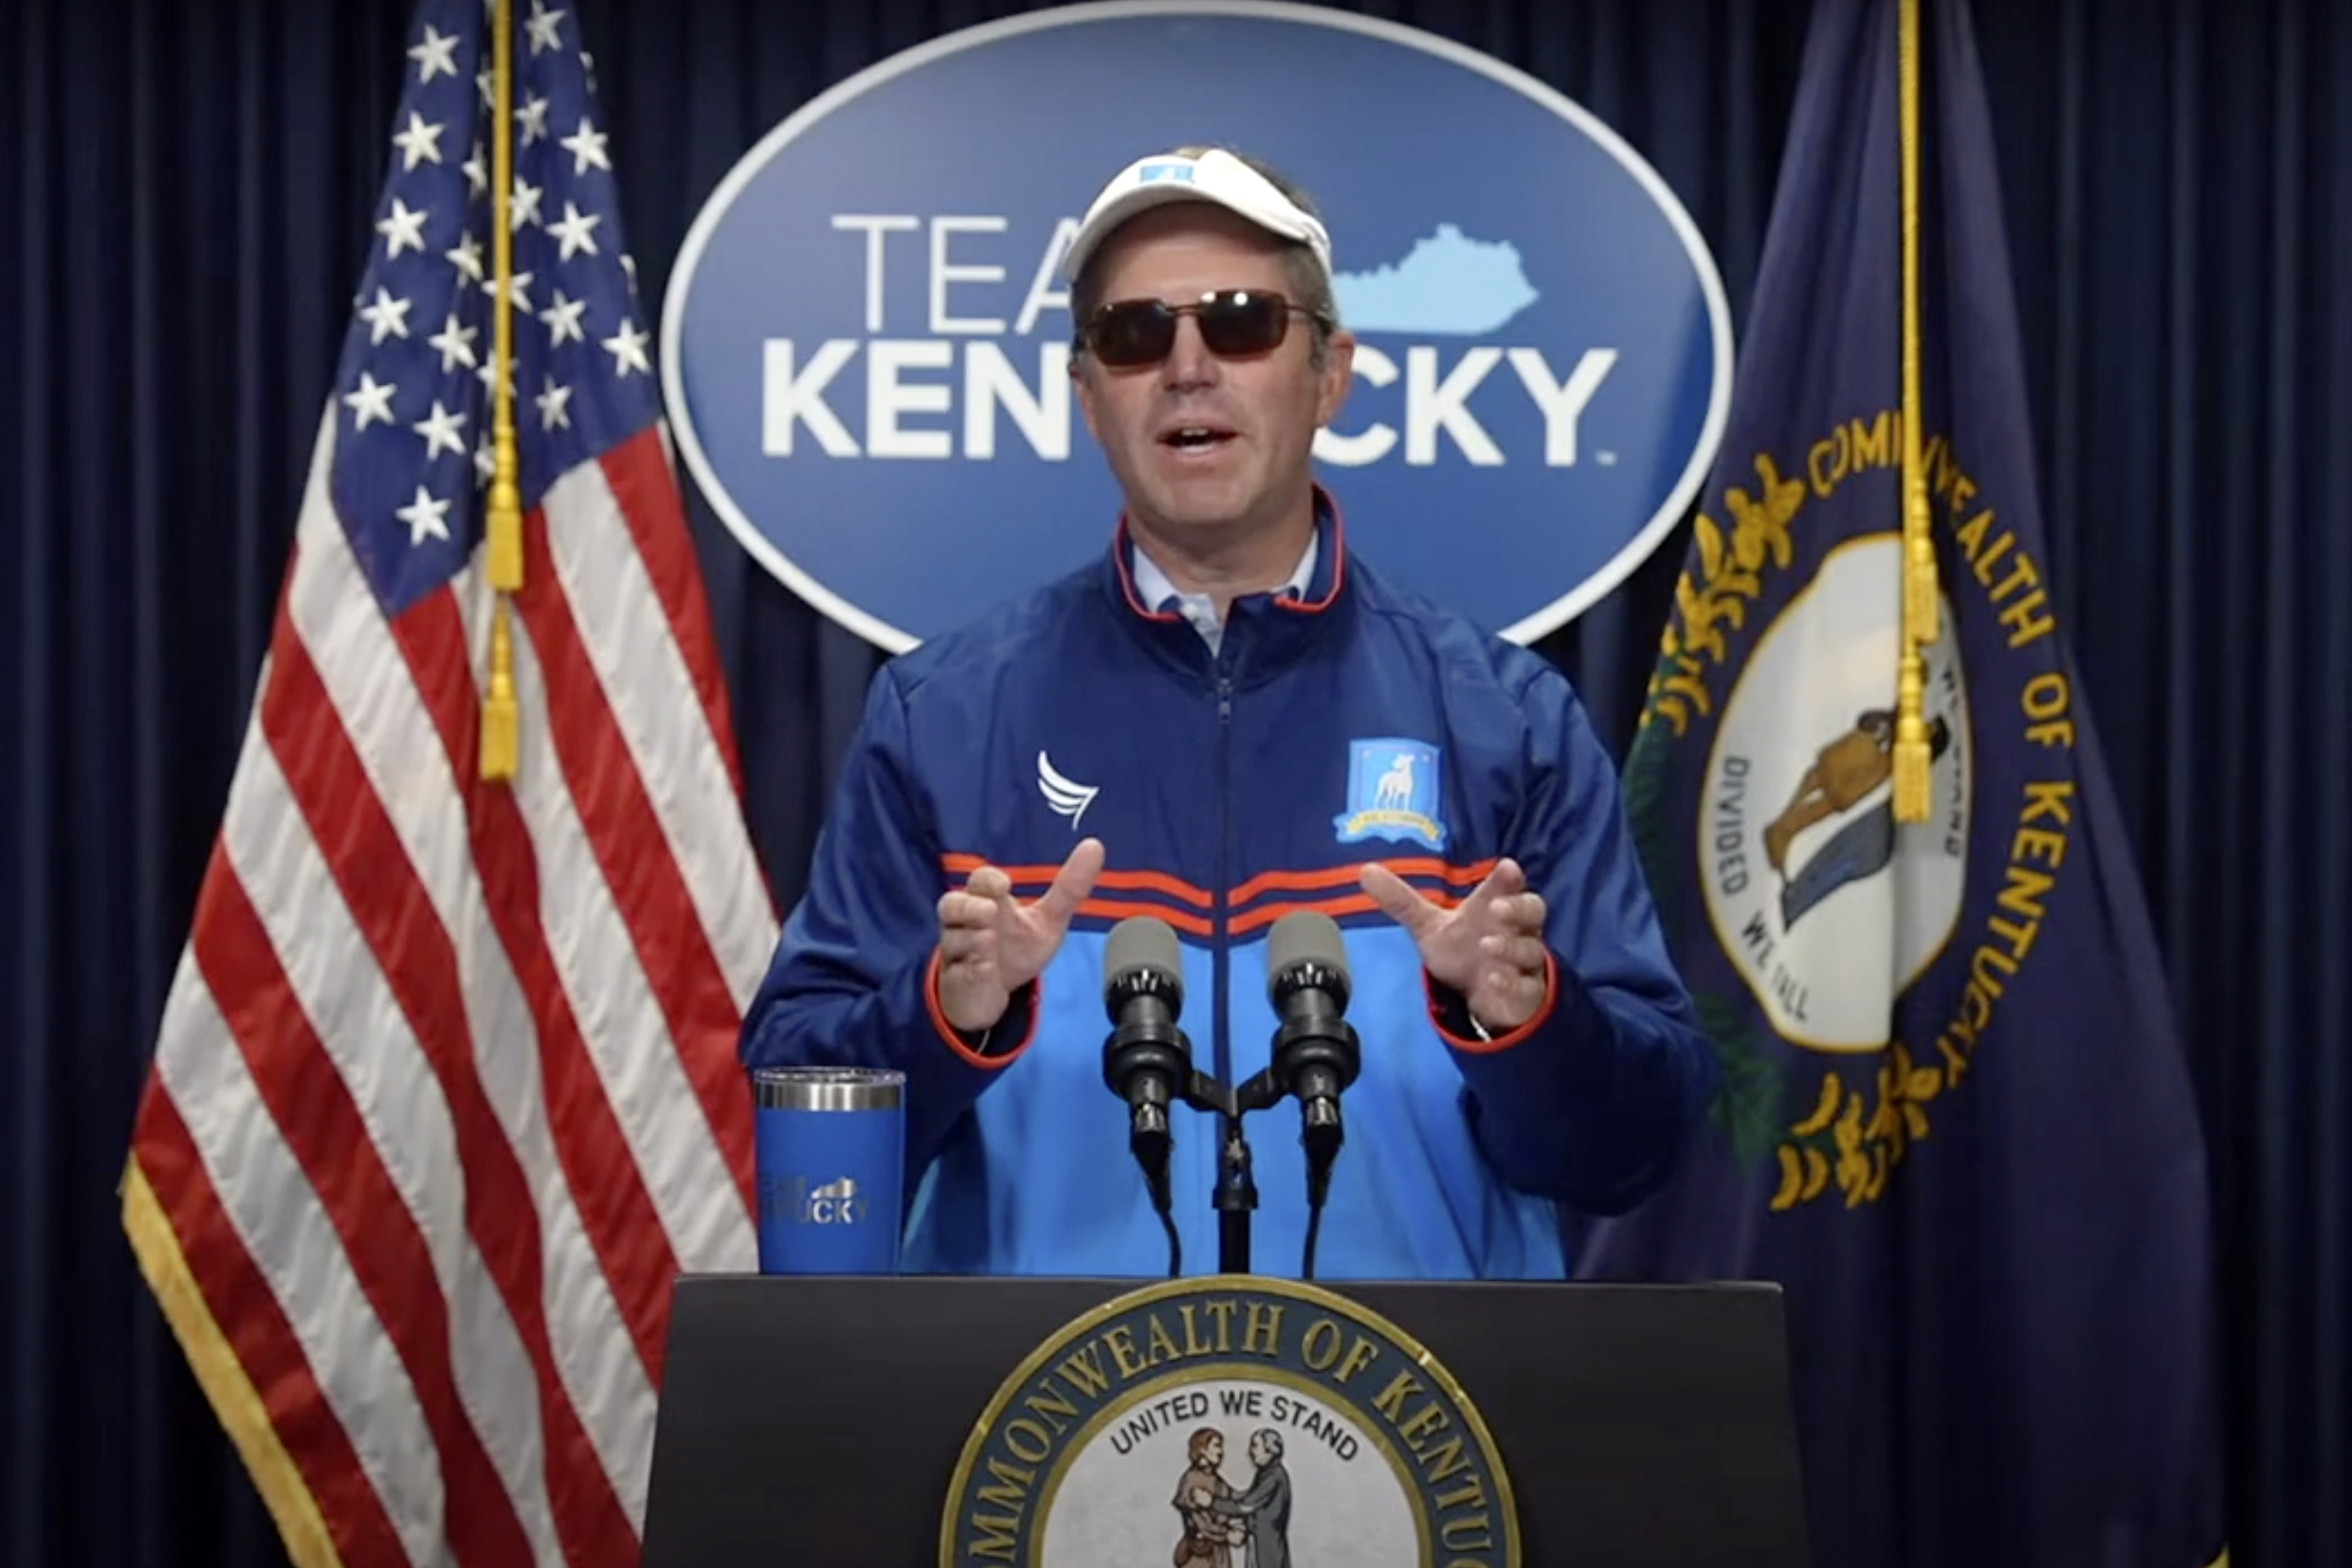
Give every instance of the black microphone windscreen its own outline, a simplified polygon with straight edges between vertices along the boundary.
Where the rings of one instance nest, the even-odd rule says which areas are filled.
[[[1147,972],[1157,972],[1152,989],[1167,997],[1172,1007],[1180,1006],[1182,971],[1180,946],[1174,928],[1162,920],[1145,915],[1122,919],[1110,932],[1105,944],[1103,966],[1106,996],[1137,982]]]
[[[1269,994],[1284,975],[1304,962],[1335,972],[1343,982],[1348,978],[1347,957],[1340,929],[1332,917],[1319,912],[1303,910],[1285,915],[1272,925],[1267,939],[1267,960]]]

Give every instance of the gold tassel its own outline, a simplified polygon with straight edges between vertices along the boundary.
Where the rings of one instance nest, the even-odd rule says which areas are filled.
[[[483,779],[509,780],[516,775],[519,759],[519,712],[511,671],[512,655],[509,603],[502,594],[493,600],[490,676],[482,712],[480,769]]]
[[[1939,586],[1935,556],[1930,532],[1930,513],[1924,474],[1909,482],[1904,531],[1904,635],[1906,647],[1920,647],[1935,642],[1939,633]],[[1921,466],[1922,460],[1913,455],[1908,462]]]
[[[1901,119],[1903,297],[1902,364],[1902,617],[1894,756],[1894,818],[1897,824],[1925,822],[1929,813],[1930,757],[1924,710],[1925,677],[1921,648],[1938,637],[1938,585],[1922,447],[1921,334],[1919,300],[1920,53],[1918,0],[1901,0],[1899,28]]]
[[[1906,647],[1902,657],[1898,678],[1898,709],[1893,757],[1893,812],[1897,823],[1927,821],[1930,804],[1930,751],[1923,708],[1925,663],[1916,647]]]
[[[492,173],[491,177],[493,344],[492,415],[494,469],[487,499],[485,570],[494,599],[488,683],[482,708],[480,772],[485,781],[511,780],[519,766],[519,715],[513,681],[509,595],[523,586],[523,556],[519,478],[519,453],[513,415],[513,356],[511,305],[513,264],[509,206],[512,188],[512,0],[494,0],[493,22]]]

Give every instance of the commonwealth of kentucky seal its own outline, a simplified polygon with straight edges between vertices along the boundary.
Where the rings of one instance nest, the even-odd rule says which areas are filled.
[[[940,1568],[1285,1568],[1342,1562],[1352,1568],[1515,1568],[1521,1559],[1514,1502],[1501,1457],[1470,1401],[1433,1358],[1391,1323],[1344,1297],[1311,1285],[1249,1276],[1212,1276],[1144,1285],[1081,1317],[1048,1340],[1007,1377],[964,1447],[941,1524]]]
[[[1881,533],[1831,551],[1815,578],[1759,636],[1726,706],[1708,763],[1705,809],[1699,823],[1705,899],[1721,942],[1782,1039],[1821,1051],[1882,1051],[1894,998],[1944,951],[1961,914],[1970,809],[1970,708],[1948,601],[1940,610],[1941,637],[1924,647],[1932,814],[1926,824],[1897,826],[1892,817],[1893,672],[1898,659],[1901,537]],[[1882,951],[1889,960],[1877,968],[1862,957]]]

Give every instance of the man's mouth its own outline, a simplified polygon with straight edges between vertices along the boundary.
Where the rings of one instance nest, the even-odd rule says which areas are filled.
[[[1161,432],[1158,438],[1161,444],[1180,452],[1204,452],[1219,447],[1234,438],[1235,432],[1223,427],[1211,424],[1193,423],[1173,427]]]

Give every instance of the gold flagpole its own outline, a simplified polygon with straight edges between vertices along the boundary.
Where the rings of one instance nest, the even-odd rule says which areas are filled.
[[[511,780],[518,767],[519,718],[512,671],[511,594],[523,585],[518,447],[514,424],[511,299],[513,267],[509,204],[512,188],[512,0],[494,0],[493,14],[492,171],[491,174],[493,338],[492,417],[494,465],[486,515],[486,571],[494,597],[488,683],[482,708],[480,773],[485,780]]]
[[[1919,255],[1921,155],[1919,119],[1921,59],[1919,0],[1899,0],[1899,38],[1903,240],[1902,417],[1903,553],[1901,652],[1893,762],[1893,814],[1898,823],[1925,821],[1928,815],[1930,757],[1924,711],[1924,664],[1922,647],[1937,639],[1938,589],[1922,442],[1921,344]]]

